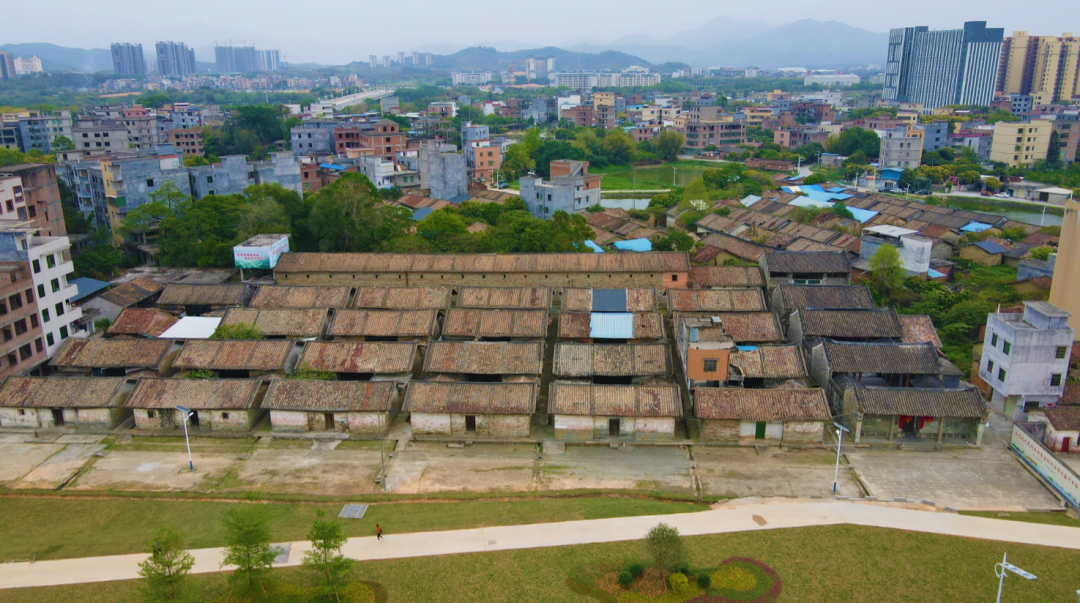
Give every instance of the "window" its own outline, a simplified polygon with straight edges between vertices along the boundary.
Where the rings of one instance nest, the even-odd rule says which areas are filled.
[[[992,375],[993,374],[994,364],[993,360],[988,360],[987,367],[986,371]]]
[[[19,355],[21,360],[26,360],[30,358],[33,354],[30,343],[24,345],[19,348]]]
[[[50,283],[51,288],[52,292],[56,293],[60,291],[60,286],[59,279],[52,279]]]
[[[63,315],[65,311],[64,304],[63,302],[59,302],[54,305],[56,306],[55,307],[56,315],[59,316]]]
[[[229,413],[225,412],[223,412],[221,416],[222,419],[224,420],[228,420],[229,418]]]
[[[705,359],[703,368],[704,372],[711,373],[715,373],[717,370],[717,359]]]
[[[1061,381],[1062,375],[1060,374],[1052,374],[1050,384],[1053,387],[1057,387],[1061,385]]]
[[[37,287],[38,297],[42,299],[45,295],[45,290],[44,285],[39,284]]]
[[[998,380],[1002,382],[1004,382],[1004,381],[1006,377],[1006,370],[1002,368],[1003,369],[999,369],[998,374]]]
[[[155,418],[155,411],[153,410],[147,410],[147,418],[151,418],[149,419]]]
[[[37,328],[39,325],[38,317],[35,313],[30,315],[30,320],[31,328]]]
[[[35,343],[36,352],[40,353],[40,352],[44,351],[43,343],[42,342],[41,338],[36,338]]]
[[[62,341],[68,337],[68,327],[66,326],[62,326],[59,331],[59,333],[61,341]]]
[[[996,333],[992,335],[991,342],[992,347],[996,347],[998,342],[998,336]]]
[[[54,344],[54,338],[52,333],[50,333],[46,335],[46,341],[48,346],[53,346]]]
[[[26,295],[26,299],[27,303],[32,303],[34,300],[33,291],[32,289],[28,289],[25,293]]]
[[[1066,358],[1067,350],[1067,346],[1057,346],[1055,356],[1056,359],[1062,359]]]
[[[673,274],[671,280],[671,282],[678,282],[679,279],[678,274]]]
[[[1009,355],[1010,353],[1011,347],[1011,343],[1007,341],[1004,341],[1002,346],[1002,350],[1004,354]]]
[[[207,176],[206,179],[207,183],[213,183],[213,177],[211,176]]]
[[[18,309],[18,308],[22,307],[22,299],[18,294],[12,295],[9,299],[9,303],[12,310]]]
[[[46,257],[46,262],[47,268],[55,268],[56,264],[55,256],[51,254],[47,256]]]

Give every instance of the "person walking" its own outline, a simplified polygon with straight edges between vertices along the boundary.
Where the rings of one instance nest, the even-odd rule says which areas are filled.
[[[382,529],[380,525],[376,523],[376,532],[377,540],[382,540]]]

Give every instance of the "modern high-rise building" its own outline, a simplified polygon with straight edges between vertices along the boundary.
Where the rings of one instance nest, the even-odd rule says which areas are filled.
[[[1027,31],[1015,31],[1013,36],[1005,39],[1002,45],[1001,58],[996,89],[1004,95],[1014,94],[1033,95],[1035,104],[1047,104],[1062,100],[1067,101],[1080,94],[1080,37],[1065,32],[1062,36],[1029,36]]]
[[[433,63],[432,55],[429,51],[429,53],[424,53],[423,57],[424,59],[424,64],[427,66],[431,66]]]
[[[0,80],[12,79],[16,77],[16,72],[14,59],[14,55],[4,51],[0,51]]]
[[[378,59],[377,55],[369,55],[369,63],[371,68],[376,68],[378,65]]]
[[[261,71],[276,71],[280,69],[280,51],[275,49],[257,51],[257,68]]]
[[[415,51],[412,51],[412,64],[417,67],[420,63],[420,56],[419,52]]]
[[[546,81],[549,79],[549,60],[545,58],[527,58],[525,64],[526,74],[529,81],[539,80]]]
[[[156,42],[156,48],[158,72],[164,76],[181,76],[194,75],[196,71],[194,53],[193,49],[187,47],[186,44],[173,42]]]
[[[389,68],[391,65],[391,59],[390,55],[384,55],[382,61],[383,68],[384,67]]]
[[[219,73],[244,73],[259,71],[260,53],[252,46],[220,46],[215,46],[215,56],[216,66]]]
[[[111,46],[111,52],[114,71],[117,75],[127,75],[139,77],[144,77],[146,73],[146,67],[144,59],[143,49],[141,44],[122,43],[113,43]]]
[[[398,57],[397,62],[398,60],[399,65],[403,66],[405,62],[405,56],[406,56],[404,51],[399,51],[398,53]]]
[[[887,100],[922,104],[925,110],[956,104],[988,106],[993,98],[1000,63],[1003,28],[987,28],[985,22],[965,22],[963,29],[930,31],[926,26],[893,29],[890,33],[883,98]]]

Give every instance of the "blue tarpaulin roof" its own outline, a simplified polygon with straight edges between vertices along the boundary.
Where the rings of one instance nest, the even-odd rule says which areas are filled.
[[[584,243],[586,246],[593,250],[594,253],[604,253],[604,250],[593,241],[591,240],[586,240]]]
[[[851,207],[846,207],[852,214],[855,219],[861,223],[866,223],[880,213],[875,211]]]
[[[645,238],[620,241],[613,242],[613,244],[616,249],[627,251],[643,252],[652,251],[652,246],[650,240]]]
[[[903,172],[903,170],[898,168],[884,168],[879,171],[879,175],[884,179],[889,179],[894,180],[899,179]]]
[[[590,317],[590,337],[606,339],[633,339],[633,313],[592,313]]]
[[[737,349],[741,351],[755,351],[758,349],[757,346],[740,346],[736,345]]]
[[[931,268],[929,269],[928,270],[928,277],[933,278],[940,278],[946,276],[944,273],[935,270]]]
[[[418,221],[423,220],[427,216],[434,212],[430,207],[423,207],[418,209],[413,212],[412,219]]]
[[[68,283],[76,286],[77,290],[77,294],[69,300],[72,302],[77,302],[99,291],[108,287],[110,283],[104,281],[83,277],[68,279]]]
[[[842,193],[845,189],[842,187],[836,186],[838,187],[832,187],[828,189],[827,190],[826,188],[827,192],[836,193]]]
[[[833,203],[823,200],[815,199],[809,196],[804,196],[793,200],[788,204],[794,206],[803,207],[832,208]]]
[[[319,163],[319,167],[326,169],[330,169],[339,171],[343,171],[347,169],[347,166],[333,164],[327,163]]]
[[[975,221],[973,221],[959,229],[964,232],[976,232],[974,233],[982,232],[992,227],[991,225]]]
[[[1001,246],[991,241],[982,241],[975,243],[975,245],[988,253],[995,254],[1005,253],[1007,250]]]

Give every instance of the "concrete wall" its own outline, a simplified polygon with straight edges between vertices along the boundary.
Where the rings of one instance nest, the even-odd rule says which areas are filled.
[[[77,428],[92,429],[106,429],[114,427],[123,419],[130,415],[130,410],[116,407],[114,408],[89,408],[83,409],[67,408],[63,409],[64,426]],[[44,429],[55,427],[52,409],[48,408],[29,408],[25,409],[11,408],[0,408],[0,426],[5,427],[39,428]]]
[[[783,442],[800,443],[822,443],[824,438],[825,423],[818,421],[808,421],[804,422],[796,421],[784,423]]]
[[[787,326],[786,337],[787,342],[802,345],[804,336],[803,334],[801,322],[798,309],[790,315]]]
[[[291,149],[305,154],[312,153],[332,153],[334,146],[333,127],[318,127],[314,128],[298,126],[290,129],[290,141]]]
[[[571,214],[585,212],[588,207],[601,203],[601,188],[586,189],[582,185],[581,190],[577,190],[577,185],[570,183],[565,183],[546,182],[539,178],[530,178],[526,177],[519,181],[521,199],[525,202],[529,211],[533,216],[549,220],[556,211],[564,211]]]
[[[413,432],[417,434],[494,437],[526,437],[530,434],[531,415],[474,415],[476,420],[476,430],[472,432],[466,432],[466,415],[441,413],[411,413],[410,421],[412,425]]]
[[[504,287],[538,287],[632,288],[653,287],[662,289],[675,288],[687,288],[688,273],[643,273],[483,273],[332,273],[322,272],[300,273],[278,273],[274,275],[278,284],[301,286],[409,287],[438,286],[454,287],[467,286]]]
[[[1068,451],[1072,453],[1080,453],[1080,432],[1076,431],[1060,431],[1054,428],[1053,425],[1048,423],[1046,429],[1046,433],[1044,439],[1044,444],[1054,452],[1062,452],[1065,440],[1069,440],[1069,447]]]
[[[609,438],[610,419],[619,419],[619,437],[637,440],[658,441],[672,440],[674,436],[675,419],[670,417],[651,418],[637,417],[622,417],[554,415],[555,436],[560,439],[577,440],[601,440]]]
[[[701,420],[700,439],[705,442],[724,443],[738,443],[740,440],[740,422],[733,420]]]
[[[199,427],[193,427],[189,422],[188,427],[189,431],[241,431],[250,429],[260,414],[257,410],[206,410],[198,411]],[[137,429],[157,430],[170,429],[183,429],[183,424],[178,412],[172,409],[134,409],[134,416]],[[154,417],[148,416],[152,412]]]
[[[0,409],[0,427],[23,428],[38,428],[39,426],[37,413],[35,409],[22,409],[6,407]]]
[[[1023,396],[1028,399],[1039,396],[1060,396],[1063,392],[1068,373],[1069,353],[1072,345],[1073,331],[1068,328],[1050,329],[1016,328],[993,313],[988,318],[981,362],[978,375],[1004,396]],[[1058,386],[1051,386],[1051,377],[1054,373],[1062,376]],[[1057,347],[1066,347],[1065,358],[1055,358]],[[1004,382],[998,379],[998,370],[1006,369],[1006,378]],[[1005,354],[1003,348],[1006,341],[1010,343],[1010,354]],[[988,370],[988,361],[994,361],[993,371]],[[998,341],[996,345],[992,344],[996,333]]]
[[[273,431],[293,432],[305,432],[311,429],[309,414],[314,414],[300,411],[270,410],[270,417],[271,425]]]

